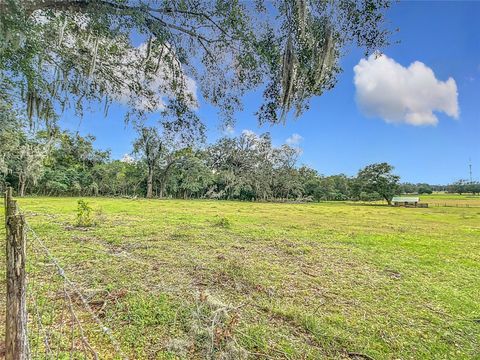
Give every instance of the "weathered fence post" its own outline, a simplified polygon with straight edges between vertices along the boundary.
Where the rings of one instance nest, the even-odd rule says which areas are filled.
[[[25,360],[29,359],[29,353],[27,333],[26,287],[25,259],[26,257],[26,237],[24,228],[25,222],[24,216],[17,213],[17,205],[12,196],[12,188],[8,188],[5,194],[6,246],[6,263],[7,267],[6,272],[7,289],[6,308],[5,341],[5,360]]]

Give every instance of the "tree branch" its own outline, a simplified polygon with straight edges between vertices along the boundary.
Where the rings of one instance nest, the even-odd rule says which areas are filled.
[[[69,0],[63,1],[47,0],[43,1],[33,0],[24,0],[21,3],[29,15],[37,10],[51,10],[75,12],[81,12],[92,6],[98,6],[111,9],[117,12],[122,11],[126,15],[133,15],[133,13],[139,13],[145,17],[146,24],[150,31],[154,31],[155,22],[159,23],[163,26],[183,33],[197,39],[210,43],[220,41],[217,39],[210,39],[196,32],[192,29],[188,29],[178,25],[166,22],[158,17],[151,14],[149,11],[168,14],[173,12],[172,8],[163,10],[146,7],[133,6],[107,1],[79,0]],[[225,30],[223,29],[207,15],[203,13],[203,16],[215,25],[222,33],[227,34]],[[194,15],[202,15],[201,13],[185,11],[175,11],[179,13]],[[0,9],[7,7],[7,0],[0,0]]]

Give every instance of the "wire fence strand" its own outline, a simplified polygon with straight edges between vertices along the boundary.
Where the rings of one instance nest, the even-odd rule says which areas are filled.
[[[71,318],[71,341],[70,358],[72,358],[72,352],[75,352],[75,328],[77,328],[85,357],[88,352],[93,359],[98,359],[98,354],[91,345],[86,337],[84,329],[79,319],[74,310],[73,300],[70,292],[74,293],[80,300],[84,308],[97,325],[106,336],[113,347],[116,354],[122,359],[129,359],[123,351],[119,343],[114,336],[112,330],[104,324],[97,314],[92,308],[81,290],[67,275],[65,269],[61,266],[59,261],[52,253],[45,243],[26,220],[25,225],[26,231],[32,235],[33,243],[35,243],[48,259],[50,263],[54,266],[57,274],[63,281],[63,302],[60,329],[60,335],[63,336],[63,327],[65,304],[67,305]],[[38,300],[35,295],[33,290],[30,295],[34,309],[33,309],[37,324],[38,337],[42,331],[43,339],[46,354],[53,355],[52,343],[47,330],[43,325],[42,314],[38,308]],[[61,346],[62,339],[60,338],[60,344],[58,345],[56,358],[58,358]],[[37,342],[36,355],[38,352],[39,343],[38,339]]]

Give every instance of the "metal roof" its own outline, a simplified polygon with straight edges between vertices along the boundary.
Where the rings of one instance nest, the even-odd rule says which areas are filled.
[[[419,202],[419,197],[393,197],[392,201],[395,202]]]

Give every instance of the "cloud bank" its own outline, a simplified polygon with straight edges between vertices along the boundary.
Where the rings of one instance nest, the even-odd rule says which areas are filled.
[[[416,126],[427,125],[435,125],[439,122],[434,112],[443,112],[449,116],[457,119],[459,114],[457,84],[453,78],[443,81],[438,80],[432,70],[421,62],[417,61],[413,63],[407,68],[385,55],[378,56],[372,55],[367,59],[362,59],[354,68],[354,82],[356,89],[356,100],[359,107],[364,114],[370,117],[379,117],[390,123],[403,123]]]

